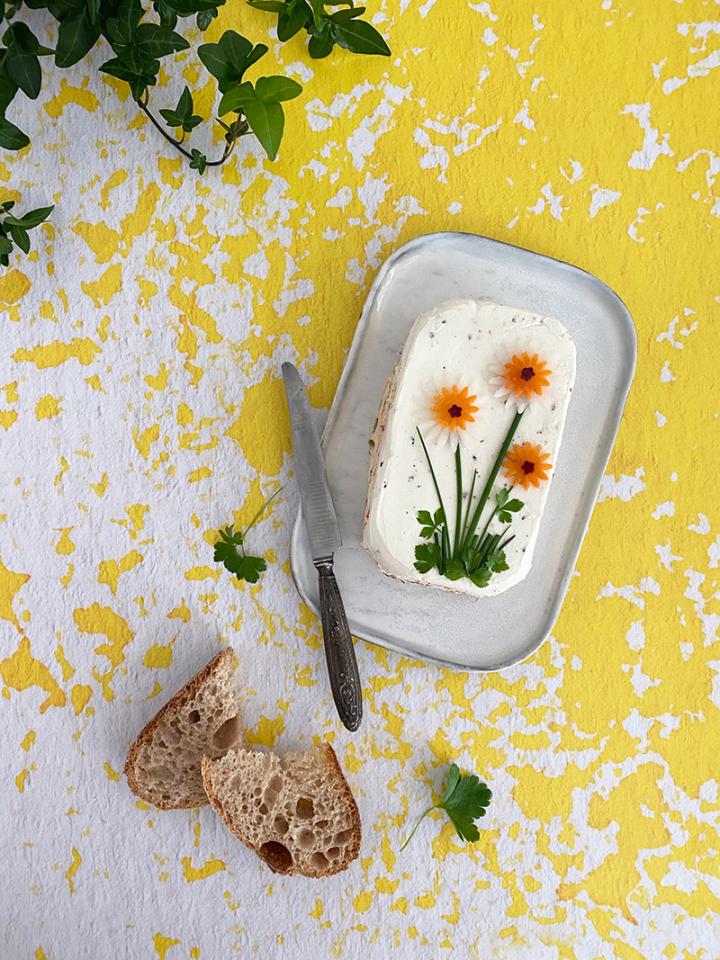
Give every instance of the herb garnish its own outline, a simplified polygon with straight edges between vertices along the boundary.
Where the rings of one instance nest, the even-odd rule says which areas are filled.
[[[242,530],[235,531],[233,526],[227,526],[219,531],[220,538],[214,546],[214,560],[223,564],[229,572],[233,573],[238,580],[253,584],[257,582],[261,573],[267,569],[266,560],[261,556],[256,556],[248,554],[245,549],[245,542],[247,535],[280,492],[281,487],[265,500],[249,524]]]
[[[313,59],[320,59],[328,56],[336,44],[352,53],[389,56],[391,52],[383,37],[370,23],[358,19],[367,9],[363,6],[355,7],[353,0],[247,0],[251,7],[269,12],[276,13],[278,17],[277,28],[278,39],[282,42],[289,40],[304,28],[309,36],[308,52]],[[326,12],[325,7],[345,7],[333,13]]]
[[[434,569],[451,581],[467,578],[479,588],[486,587],[494,574],[508,569],[504,550],[515,536],[506,534],[514,515],[524,507],[523,501],[511,497],[511,488],[503,488],[495,493],[493,507],[480,533],[476,533],[483,513],[489,500],[501,466],[524,413],[519,411],[515,414],[477,503],[473,505],[473,496],[478,476],[477,471],[473,471],[466,511],[463,517],[463,474],[461,448],[458,442],[455,451],[456,509],[454,535],[451,540],[445,507],[431,459],[421,431],[417,431],[430,472],[440,507],[434,514],[422,509],[417,515],[422,543],[415,547],[415,568],[422,574]],[[499,533],[490,533],[490,527],[495,519],[506,527]]]
[[[421,815],[400,848],[401,852],[406,847],[425,817],[434,810],[441,809],[447,813],[461,838],[471,842],[478,840],[479,832],[474,821],[485,815],[486,809],[489,805],[492,797],[492,791],[475,775],[462,775],[457,765],[453,762],[448,769],[443,795],[440,801],[427,808]]]

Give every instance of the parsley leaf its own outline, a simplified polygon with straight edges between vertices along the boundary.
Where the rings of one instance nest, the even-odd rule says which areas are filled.
[[[425,817],[435,809],[442,809],[447,813],[460,837],[466,841],[473,842],[479,839],[479,833],[475,821],[484,816],[492,797],[491,791],[475,774],[463,775],[456,764],[452,763],[449,767],[441,800],[424,811],[400,848],[401,852],[405,848]]]
[[[227,526],[219,531],[220,538],[214,546],[214,560],[220,563],[239,580],[254,584],[258,581],[260,574],[268,568],[264,557],[247,554],[245,550],[246,536],[279,493],[282,488],[278,488],[262,505],[249,524],[244,530],[235,530],[233,526]]]

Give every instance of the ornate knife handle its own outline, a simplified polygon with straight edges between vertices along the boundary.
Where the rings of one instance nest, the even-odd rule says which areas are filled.
[[[340,718],[347,729],[353,732],[359,728],[362,717],[362,693],[354,647],[338,585],[334,575],[332,559],[316,562],[319,575],[320,608],[327,665],[333,697]]]

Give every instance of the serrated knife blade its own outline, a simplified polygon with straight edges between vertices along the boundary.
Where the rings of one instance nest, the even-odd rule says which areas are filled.
[[[313,561],[318,571],[320,610],[326,659],[333,698],[340,718],[349,731],[357,730],[362,720],[362,693],[353,642],[340,592],[333,571],[334,554],[342,542],[319,437],[314,425],[306,391],[296,368],[290,363],[283,363],[282,370],[290,415],[296,476],[299,489],[302,513],[309,537]]]
[[[302,510],[308,533],[314,562],[332,558],[335,552],[342,544],[339,526],[327,478],[325,462],[318,434],[314,424],[306,390],[295,366],[290,363],[283,363],[282,370],[290,415],[296,478],[299,487]]]

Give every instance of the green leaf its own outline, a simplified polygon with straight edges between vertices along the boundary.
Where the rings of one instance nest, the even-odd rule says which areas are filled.
[[[243,111],[251,129],[262,145],[271,161],[276,158],[279,146],[282,138],[284,127],[284,115],[283,110],[279,103],[266,103],[259,100],[252,100],[244,105]]]
[[[13,251],[13,244],[11,240],[4,236],[0,236],[0,262],[4,266],[8,266],[8,255]]]
[[[93,24],[97,24],[100,14],[101,0],[86,0],[88,13]]]
[[[308,0],[309,6],[311,10],[313,21],[316,29],[321,30],[326,17],[323,0]]]
[[[15,82],[9,77],[2,67],[0,67],[0,115],[3,114],[15,96],[19,88]]]
[[[265,103],[276,103],[290,100],[299,96],[302,92],[302,86],[292,79],[281,76],[260,77],[255,83],[254,87],[257,98]]]
[[[26,254],[30,251],[30,239],[26,230],[18,226],[10,226],[10,233],[16,245]]]
[[[41,48],[38,39],[26,24],[22,22],[17,22],[11,24],[3,36],[3,40],[7,48],[15,46],[24,52],[31,53],[37,53]]]
[[[180,117],[187,119],[192,116],[194,107],[193,97],[188,86],[186,84],[180,96],[177,104],[175,110]]]
[[[198,12],[196,18],[196,25],[199,30],[204,31],[209,27],[213,19],[217,17],[217,9],[211,9]]]
[[[69,67],[76,63],[84,57],[94,45],[100,34],[99,28],[93,24],[87,10],[83,9],[80,13],[71,15],[62,20],[59,27],[57,46],[55,52],[55,64],[60,67]]]
[[[440,524],[445,522],[445,517],[443,508],[439,508],[435,511],[434,518],[434,522],[436,526],[440,525]]]
[[[502,510],[497,514],[499,522],[506,524],[510,523],[512,520],[512,514],[504,510]]]
[[[4,118],[0,118],[0,147],[11,150],[19,150],[28,145],[30,141],[28,137],[16,126]]]
[[[482,783],[476,775],[461,775],[455,764],[452,764],[449,772],[448,783],[442,800],[438,806],[446,811],[453,823],[459,836],[468,841],[475,842],[479,837],[479,832],[474,821],[484,816],[492,798],[492,793],[485,783]]]
[[[197,149],[193,148],[191,152],[190,168],[197,169],[200,174],[203,174],[207,165],[207,157]]]
[[[48,207],[38,208],[29,212],[18,218],[11,216],[5,218],[4,223],[10,226],[16,226],[27,229],[35,227],[47,219],[54,208],[54,204]]]
[[[311,37],[308,46],[308,51],[312,59],[323,59],[329,55],[334,45],[334,41],[329,21],[321,31]]]
[[[218,114],[221,116],[230,112],[241,112],[247,103],[254,100],[257,100],[252,83],[246,81],[226,91],[221,99],[218,108]]]
[[[347,22],[330,21],[330,28],[333,39],[340,46],[352,52],[362,54],[371,54],[389,56],[391,52],[387,44],[379,32],[370,24],[365,21],[357,20],[352,20]]]
[[[188,41],[177,33],[159,24],[147,23],[141,23],[135,30],[132,43],[134,50],[140,53],[143,58],[156,59],[189,47]]]
[[[114,49],[118,47],[122,48],[131,44],[134,32],[143,17],[144,11],[139,0],[123,0],[112,18],[108,18],[105,27],[105,34]]]
[[[477,587],[482,588],[486,587],[489,583],[492,575],[486,566],[483,566],[469,574],[469,578]]]
[[[231,30],[225,32],[217,43],[203,44],[198,49],[198,56],[212,75],[217,79],[220,92],[225,93],[233,86],[240,83],[246,70],[264,55],[268,49],[264,44],[253,45],[250,41]]]
[[[360,17],[366,12],[366,7],[350,7],[347,9],[338,11],[330,16],[329,19],[335,22],[342,22]]]
[[[35,54],[26,53],[18,46],[13,46],[8,49],[5,59],[5,69],[7,73],[22,91],[31,99],[37,98],[41,88],[41,72],[39,60]]]
[[[509,490],[506,488],[502,488],[495,494],[495,500],[498,507],[502,507],[508,502],[509,496]]]
[[[441,558],[440,548],[436,543],[432,543],[420,544],[415,547],[415,555],[416,561],[414,565],[417,570],[421,573],[426,573],[438,566]]]
[[[168,6],[172,8],[178,15],[183,17],[193,15],[199,12],[217,12],[217,7],[225,5],[225,0],[165,0]]]
[[[311,18],[312,14],[304,0],[290,0],[290,2],[281,5],[281,10],[278,17],[278,22],[277,29],[278,39],[282,42],[286,42],[298,33],[300,29],[307,25]]]
[[[131,65],[120,58],[114,58],[100,66],[99,70],[126,82],[129,84],[134,98],[139,101],[147,87],[152,85],[156,82],[160,64],[158,60],[149,61],[140,68]]]
[[[431,526],[421,528],[419,536],[423,539],[431,539],[435,531],[435,528]]]
[[[493,573],[499,573],[509,569],[504,551],[502,550],[498,550],[494,552],[487,558],[486,563],[489,570]]]
[[[453,558],[449,558],[445,564],[444,576],[451,581],[456,581],[466,576],[465,568],[461,560]]]
[[[287,8],[288,4],[279,0],[248,0],[248,4],[252,7],[258,9],[268,12],[275,12],[279,13]]]
[[[443,795],[441,801],[442,804],[449,799],[459,783],[461,776],[458,766],[453,762],[449,767],[445,782]]]
[[[524,502],[518,499],[512,499],[503,506],[505,510],[513,512],[517,512],[521,510],[524,506]]]
[[[425,510],[420,510],[417,514],[417,522],[422,525],[429,526],[434,526],[433,518],[429,511]]]
[[[159,111],[160,115],[165,119],[167,125],[172,128],[181,127],[183,124],[183,118],[177,114],[175,110],[161,108]]]

